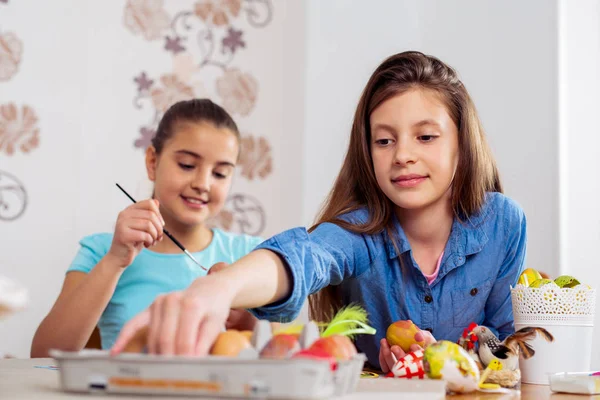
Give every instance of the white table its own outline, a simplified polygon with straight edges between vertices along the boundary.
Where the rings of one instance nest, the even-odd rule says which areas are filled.
[[[60,390],[59,371],[42,368],[35,368],[35,366],[49,366],[55,364],[53,359],[0,359],[0,400],[24,399],[33,400],[39,399],[60,400],[78,399],[97,400],[101,397],[87,394],[65,393]],[[395,380],[384,379],[374,383],[375,379],[361,379],[357,393],[337,400],[345,400],[366,399],[370,400],[381,399],[395,399],[404,398],[401,393],[395,393],[385,392]],[[523,385],[521,392],[521,399],[579,400],[592,399],[600,400],[600,396],[587,396],[552,394],[547,386]],[[449,399],[475,399],[494,400],[507,398],[497,395],[473,393],[468,395],[454,396],[448,396]],[[148,397],[152,399],[164,397],[134,396],[120,396],[106,396],[107,399],[139,400]],[[177,396],[170,399],[185,399],[185,397]],[[203,400],[207,397],[194,397]]]

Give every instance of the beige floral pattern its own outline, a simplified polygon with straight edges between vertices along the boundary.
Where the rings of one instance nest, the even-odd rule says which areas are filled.
[[[245,116],[249,114],[253,109],[257,100],[258,84],[254,77],[249,74],[243,73],[238,69],[227,69],[224,73],[216,82],[216,87],[218,95],[223,99],[223,105],[229,112]]]
[[[266,222],[266,213],[260,201],[256,198],[249,194],[238,193],[230,196],[226,201],[224,207],[220,213],[208,222],[209,227],[217,227],[227,231],[252,235],[259,235],[263,232]]]
[[[163,7],[163,0],[128,0],[125,10],[124,19],[124,24],[132,33],[136,34],[141,33],[146,40],[155,40],[161,38],[163,31],[170,26],[171,18]]]
[[[195,97],[210,97],[202,81],[198,79],[194,79],[194,75],[197,74],[200,69],[194,60],[193,56],[187,52],[183,52],[173,57],[173,72],[181,82],[187,82],[192,89]]]
[[[257,176],[263,179],[267,177],[271,173],[273,168],[272,163],[271,147],[266,138],[263,137],[255,138],[251,136],[246,136],[241,139],[241,149],[239,163],[241,170],[241,175],[252,181]]]
[[[14,34],[10,32],[0,34],[0,81],[6,81],[13,77],[18,70],[19,65],[21,61],[22,52],[23,48],[21,40]]]
[[[34,111],[31,107],[24,105],[19,113],[18,107],[13,103],[0,105],[0,151],[5,151],[7,155],[12,155],[18,148],[26,154],[39,146],[39,129],[37,126],[38,119]]]
[[[182,82],[173,74],[162,75],[161,80],[163,87],[154,88],[151,92],[152,102],[157,110],[163,113],[172,105],[177,102],[190,99],[194,97],[193,89],[188,85]]]
[[[232,212],[228,210],[223,209],[214,219],[210,225],[213,227],[218,227],[229,232],[232,228],[234,220],[234,216]]]
[[[195,4],[194,11],[199,18],[206,22],[211,20],[214,25],[219,26],[228,25],[230,17],[236,17],[240,14],[241,6],[241,0],[200,0]]]

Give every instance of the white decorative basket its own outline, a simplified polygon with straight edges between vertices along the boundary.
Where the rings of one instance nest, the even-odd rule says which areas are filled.
[[[535,355],[528,360],[521,359],[520,364],[523,383],[543,384],[548,386],[550,374],[561,372],[588,371],[590,367],[596,297],[596,290],[584,285],[579,285],[573,288],[560,288],[552,282],[539,288],[532,288],[519,285],[511,289],[512,306],[516,330],[529,326],[535,326],[545,328],[553,335],[554,341],[550,343],[539,337],[530,342],[535,351]]]

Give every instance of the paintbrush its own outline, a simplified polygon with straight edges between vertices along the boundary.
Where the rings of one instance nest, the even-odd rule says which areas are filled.
[[[174,237],[164,228],[163,229],[164,234],[172,240],[190,259],[201,268],[206,271],[207,271],[207,269],[199,263],[189,251]],[[133,203],[137,203],[117,182],[116,185]]]

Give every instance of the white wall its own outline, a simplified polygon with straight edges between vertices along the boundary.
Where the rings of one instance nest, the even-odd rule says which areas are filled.
[[[399,51],[418,46],[421,41],[418,18],[418,2],[389,0],[366,2],[335,0],[326,1],[310,0],[308,4],[306,97],[306,123],[304,149],[306,160],[304,171],[303,218],[306,224],[312,224],[339,171],[347,147],[354,111],[364,86],[372,72],[385,57]]]
[[[600,263],[598,259],[598,250],[600,243],[600,208],[598,200],[600,193],[600,136],[598,131],[600,124],[599,114],[600,106],[600,0],[583,0],[575,3],[567,0],[560,0],[560,89],[561,93],[560,110],[561,122],[560,127],[561,211],[561,234],[562,272],[578,277],[582,281],[600,289]],[[592,364],[596,369],[600,368],[600,311],[597,303]]]

